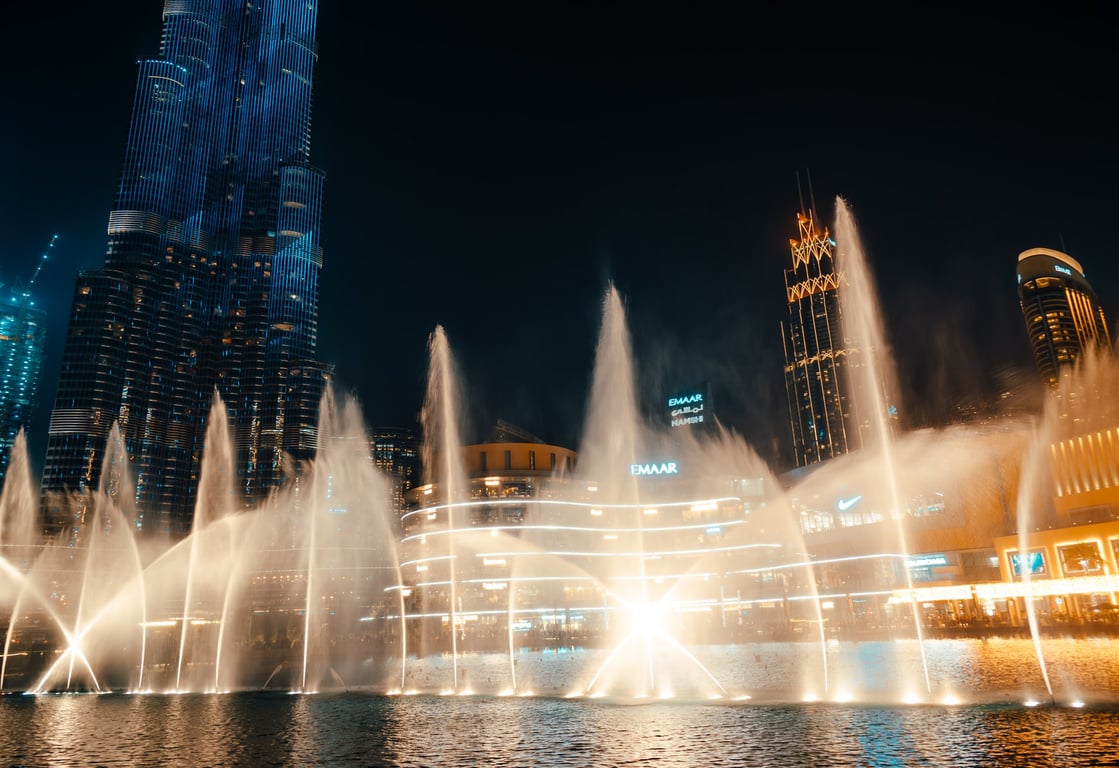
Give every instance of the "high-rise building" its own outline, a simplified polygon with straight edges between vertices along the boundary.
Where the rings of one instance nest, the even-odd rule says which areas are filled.
[[[784,369],[794,453],[797,466],[807,466],[845,453],[858,447],[858,430],[852,425],[847,368],[853,351],[845,347],[839,296],[842,274],[835,269],[834,242],[826,229],[817,229],[813,212],[797,214],[800,239],[790,239],[792,268],[784,271],[788,305],[788,318],[782,325],[785,365]]]
[[[37,404],[46,333],[46,313],[35,306],[29,286],[24,287],[17,286],[0,294],[0,486],[6,475],[12,446],[21,429],[27,432]]]
[[[136,488],[137,528],[181,534],[189,530],[198,481],[206,420],[216,392],[225,402],[236,447],[238,488],[246,501],[262,498],[285,478],[284,473],[315,450],[318,405],[330,370],[316,359],[322,174],[309,164],[313,69],[316,62],[317,0],[167,0],[163,10],[163,35],[159,57],[140,61],[116,207],[109,215],[105,265],[78,274],[43,475],[43,493],[48,522],[60,525],[82,512],[68,509],[58,493],[97,487],[105,440],[114,422],[119,422]]]
[[[1095,293],[1086,279],[1080,263],[1065,253],[1047,248],[1035,248],[1020,253],[1017,264],[1018,294],[1031,346],[1039,372],[1044,382],[1051,387],[1059,385],[1061,368],[1073,364],[1090,346],[1110,350],[1110,338],[1106,320]]]
[[[419,442],[412,430],[397,428],[379,428],[373,430],[370,436],[370,446],[373,463],[392,484],[393,525],[398,525],[408,507],[407,500],[407,493],[419,484],[421,476],[420,458],[421,454]]]

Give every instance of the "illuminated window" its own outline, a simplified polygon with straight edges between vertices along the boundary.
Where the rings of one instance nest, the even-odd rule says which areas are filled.
[[[1013,575],[1020,578],[1025,570],[1032,576],[1044,576],[1047,572],[1044,553],[1040,550],[1032,550],[1024,557],[1018,552],[1012,552],[1007,554]]]
[[[1103,572],[1103,563],[1097,542],[1081,542],[1074,544],[1058,547],[1058,551],[1064,573],[1069,575],[1090,574]]]

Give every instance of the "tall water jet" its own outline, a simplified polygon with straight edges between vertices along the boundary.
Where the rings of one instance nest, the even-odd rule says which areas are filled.
[[[1053,699],[1053,685],[1043,644],[1038,602],[1044,604],[1049,598],[1045,593],[1044,582],[1058,571],[1105,571],[1097,544],[1088,537],[1078,542],[1072,541],[1057,548],[1058,564],[1047,564],[1048,549],[1030,540],[1035,531],[1063,527],[1057,506],[1062,496],[1075,494],[1077,490],[1097,492],[1103,487],[1119,483],[1119,474],[1113,465],[1108,469],[1107,453],[1115,451],[1104,447],[1103,439],[1119,421],[1119,365],[1112,349],[1088,345],[1074,361],[1061,367],[1056,387],[1048,390],[1041,418],[1034,428],[1032,441],[1023,460],[1016,515],[1018,546],[1012,565],[1013,576],[1021,579],[1025,587],[1024,607],[1036,658],[1049,698]],[[1082,474],[1071,471],[1066,457],[1086,447],[1092,456],[1091,471]],[[1066,606],[1068,613],[1083,611],[1085,606]],[[1093,436],[1099,443],[1093,447]]]
[[[303,472],[311,481],[300,501],[306,553],[304,562],[305,586],[303,658],[300,690],[311,691],[330,683],[346,688],[370,658],[356,656],[366,648],[349,628],[363,626],[367,608],[359,597],[382,593],[387,585],[398,582],[394,552],[387,543],[391,535],[387,515],[392,506],[389,487],[372,463],[366,429],[360,408],[352,397],[339,400],[329,388],[321,399],[314,461]]]
[[[592,379],[579,452],[581,475],[597,483],[596,495],[605,503],[636,503],[638,499],[637,479],[627,469],[637,460],[642,429],[637,400],[631,341],[622,300],[615,286],[610,284],[603,299],[601,328],[596,348]]]
[[[37,541],[38,496],[33,485],[25,431],[20,428],[10,449],[8,466],[0,499],[0,549],[9,560],[26,568],[35,554],[31,549]]]
[[[227,517],[234,511],[236,494],[234,449],[228,423],[227,410],[219,394],[215,391],[206,432],[192,530],[199,530]],[[219,583],[220,593],[216,595],[215,605],[222,606],[213,658],[213,690],[220,690],[222,652],[227,624],[225,607],[230,599],[229,582]],[[231,562],[240,542],[233,539],[235,529],[227,526],[224,536],[209,536],[207,555],[211,562]],[[202,537],[192,537],[191,568],[199,554],[194,542]],[[180,658],[183,650],[185,634],[181,633]],[[186,617],[188,608],[184,613],[184,631],[187,624]]]
[[[452,678],[453,691],[459,691],[458,648],[458,631],[459,611],[457,589],[455,540],[456,523],[455,504],[463,498],[467,486],[465,469],[462,464],[461,451],[462,446],[457,376],[447,337],[442,326],[437,326],[429,339],[429,365],[425,397],[421,413],[421,425],[423,433],[423,460],[425,493],[438,488],[445,507],[447,549],[446,562],[449,578],[448,630],[451,636]]]
[[[702,481],[707,469],[723,462],[705,460],[705,449],[684,435],[657,434],[640,417],[631,341],[622,299],[612,284],[605,294],[576,482],[581,492],[585,491],[598,522],[588,531],[602,531],[586,567],[611,607],[603,615],[613,617],[604,628],[613,647],[583,689],[589,696],[629,689],[638,698],[675,695],[673,672],[702,672],[700,686],[724,696],[727,692],[697,658],[674,636],[674,621],[694,581],[707,580],[692,572],[702,569],[702,553],[689,554],[683,538],[712,527],[700,521],[705,514],[718,515],[718,503],[689,501],[690,492],[710,493],[710,477]],[[673,455],[688,463],[694,485],[688,489],[683,479],[674,494],[655,484],[644,492],[636,466],[677,467]],[[694,677],[685,683],[694,688]],[[649,568],[657,562],[655,574]],[[739,463],[733,458],[726,466]]]
[[[1027,589],[1025,601],[1025,610],[1035,657],[1049,698],[1053,698],[1053,690],[1043,647],[1035,602],[1029,594],[1029,587],[1033,581],[1034,575],[1030,566],[1030,554],[1029,537],[1034,525],[1042,515],[1038,514],[1043,504],[1048,481],[1050,444],[1053,444],[1057,398],[1047,403],[1040,425],[1035,426],[1033,438],[1023,460],[1018,493],[1018,503],[1016,512],[1018,531],[1018,573]]]
[[[323,496],[329,483],[330,475],[323,462],[316,462],[312,470],[310,495],[298,498],[297,504],[304,517],[304,533],[302,543],[305,549],[304,582],[305,580],[301,665],[299,691],[307,693],[308,666],[311,652],[318,639],[318,612],[321,607],[320,601],[316,600],[319,538],[318,525]],[[332,408],[329,389],[324,395],[322,406],[328,413]],[[320,414],[319,437],[321,441],[329,441],[329,437],[322,434],[323,421],[330,417]]]
[[[0,558],[5,559],[12,568],[25,574],[30,568],[37,554],[37,534],[35,525],[38,515],[38,501],[32,482],[26,437],[22,427],[18,432],[9,452],[9,463],[0,500]],[[25,585],[21,579],[12,581],[10,590],[14,594],[13,608],[9,617],[4,639],[3,656],[0,660],[0,690],[2,690],[6,673],[11,643],[24,597]],[[0,597],[10,591],[0,588]]]
[[[108,434],[97,490],[86,492],[80,502],[86,511],[72,551],[53,551],[47,567],[60,577],[55,588],[60,595],[77,594],[71,616],[58,615],[59,629],[65,638],[65,646],[37,683],[35,691],[58,687],[67,690],[86,687],[75,681],[75,674],[81,672],[86,684],[96,690],[102,689],[102,681],[116,679],[137,685],[135,674],[142,676],[145,647],[144,622],[145,602],[142,559],[133,534],[129,500],[134,499],[134,490],[128,470],[128,457],[118,424]],[[139,672],[132,669],[131,659],[120,649],[131,649],[138,642]],[[70,569],[75,561],[79,564],[76,571]]]
[[[187,658],[188,640],[198,640],[189,636],[192,627],[203,626],[208,618],[195,615],[196,603],[201,602],[195,593],[200,589],[201,550],[208,546],[213,547],[213,555],[220,555],[223,548],[227,554],[231,547],[228,541],[212,542],[207,530],[212,523],[225,517],[231,511],[234,489],[234,455],[224,403],[215,390],[205,435],[198,493],[191,528],[191,534],[187,542],[189,550],[185,580],[175,684],[175,691],[182,691],[182,675]],[[212,586],[215,582],[223,587],[228,583],[211,572],[205,574],[207,585]],[[225,600],[224,592],[219,597],[211,591],[209,605],[223,605]],[[217,563],[228,562],[218,557]],[[204,654],[194,654],[196,659]]]
[[[603,300],[602,323],[596,348],[594,366],[580,452],[581,476],[594,483],[596,497],[604,504],[625,504],[631,507],[627,522],[635,531],[636,549],[644,552],[643,515],[638,506],[639,496],[637,477],[627,470],[639,460],[641,424],[637,403],[632,347],[623,304],[616,287],[610,283]],[[645,557],[638,557],[636,578],[627,582],[628,589],[615,580],[619,573],[608,574],[609,584],[621,603],[629,608],[637,624],[654,620],[657,612],[651,603]],[[656,684],[650,631],[638,631],[639,640],[644,640],[644,672],[646,680],[643,690],[652,690]]]
[[[904,526],[906,511],[899,489],[893,449],[894,431],[898,409],[896,372],[883,328],[882,315],[873,280],[854,218],[845,200],[836,196],[836,213],[837,267],[846,279],[839,293],[846,346],[858,349],[856,361],[850,366],[855,417],[863,444],[863,450],[873,452],[879,459],[887,489],[888,512],[893,525],[899,553],[909,555]],[[916,600],[911,600],[911,612],[920,650],[926,692],[932,691],[924,648],[922,624]],[[912,599],[914,594],[911,572],[903,562],[907,588]]]

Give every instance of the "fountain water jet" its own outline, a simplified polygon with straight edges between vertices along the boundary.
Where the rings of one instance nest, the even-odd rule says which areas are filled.
[[[28,567],[34,555],[34,546],[37,542],[38,496],[34,491],[25,433],[22,427],[18,432],[9,453],[9,463],[5,475],[3,489],[0,493],[0,548],[15,553],[17,562],[24,567]]]
[[[127,492],[101,492],[82,499],[80,546],[47,545],[26,572],[0,559],[0,596],[37,612],[60,636],[52,647],[68,651],[30,690],[59,689],[73,660],[73,688],[155,688],[185,691],[272,687],[307,693],[325,688],[488,694],[577,692],[582,696],[795,699],[798,676],[818,691],[816,643],[790,641],[819,639],[825,697],[835,701],[898,698],[896,679],[917,679],[912,655],[919,650],[926,691],[931,685],[925,643],[866,643],[853,625],[854,603],[870,594],[886,619],[867,625],[894,640],[912,633],[894,622],[890,601],[920,592],[909,577],[902,501],[928,480],[950,485],[975,473],[973,454],[959,449],[965,430],[894,435],[879,421],[866,449],[830,462],[785,491],[741,437],[719,427],[709,436],[645,423],[639,412],[637,379],[622,299],[611,286],[602,304],[603,317],[578,465],[553,460],[554,472],[491,479],[463,456],[458,392],[447,337],[440,326],[433,335],[424,420],[428,496],[390,532],[387,483],[373,470],[356,403],[324,397],[315,459],[294,467],[287,483],[266,504],[231,515],[218,404],[206,440],[198,525],[188,538],[173,544],[132,537],[133,562],[100,591],[93,576],[125,542],[88,541],[109,520],[138,517],[126,509]],[[842,526],[833,505],[853,483],[864,493],[890,497],[884,505],[865,504],[869,526],[838,542],[860,550],[850,556],[826,550],[833,541],[806,543],[812,524]],[[899,576],[865,584],[845,582],[844,560],[870,562]],[[671,461],[684,471],[671,478],[637,477],[631,469]],[[16,653],[31,646],[10,620],[7,641]],[[881,417],[889,400],[860,410]],[[886,373],[864,379],[876,394]],[[61,588],[52,586],[59,573],[76,575]],[[111,522],[114,535],[132,527]]]
[[[429,341],[429,366],[427,390],[421,414],[421,422],[424,438],[425,487],[429,489],[438,483],[442,497],[446,504],[445,513],[447,517],[447,560],[450,598],[448,608],[452,666],[452,690],[457,693],[459,689],[458,629],[460,609],[457,591],[458,586],[455,545],[456,535],[456,503],[462,499],[465,482],[465,471],[461,464],[461,446],[457,380],[452,356],[443,326],[437,326]]]
[[[182,691],[182,673],[188,645],[188,629],[193,626],[194,598],[197,587],[195,575],[199,567],[200,549],[203,541],[215,538],[204,533],[211,524],[223,518],[230,512],[233,492],[234,459],[224,403],[216,391],[208,420],[205,442],[205,454],[199,481],[199,488],[191,528],[197,535],[189,536],[189,551],[181,623],[175,690]],[[214,658],[214,687],[216,691],[220,664],[220,650],[222,635],[219,629],[217,648]],[[226,599],[223,594],[217,604],[224,605]]]
[[[882,316],[864,250],[850,209],[843,197],[836,197],[836,212],[837,268],[847,279],[840,292],[843,326],[847,344],[856,343],[860,349],[851,382],[855,393],[857,418],[864,438],[864,450],[873,450],[881,463],[888,491],[889,510],[897,537],[899,552],[908,556],[908,547],[902,522],[904,509],[899,491],[893,448],[893,415],[897,409],[896,402],[890,402],[887,392],[897,392],[896,377],[882,325]],[[921,657],[926,691],[930,693],[932,689],[924,647],[923,633],[918,606],[914,598],[911,603],[911,611]],[[905,567],[906,581],[911,597],[915,594],[910,571]],[[862,430],[861,425],[867,422],[870,429]]]
[[[21,428],[18,432],[9,453],[9,463],[2,492],[0,492],[0,552],[11,553],[12,557],[8,558],[16,569],[28,570],[37,553],[35,524],[38,513],[38,500],[33,488],[25,431]],[[5,634],[3,656],[0,660],[0,690],[2,690],[7,667],[12,637],[22,603],[23,589],[21,585]]]

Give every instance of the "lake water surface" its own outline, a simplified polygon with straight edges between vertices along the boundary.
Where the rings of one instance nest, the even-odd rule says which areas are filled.
[[[194,694],[8,695],[0,699],[0,765],[21,766],[843,766],[1066,766],[1119,765],[1119,676],[1116,644],[1073,641],[1049,645],[1049,671],[1064,691],[1089,691],[1082,706],[1073,706],[1074,697],[1036,695],[1041,683],[1029,641],[931,643],[925,644],[931,675],[937,685],[975,693],[958,705],[889,703],[887,694],[897,666],[912,665],[913,645],[866,644],[837,650],[831,672],[879,694],[848,703],[795,701],[791,667],[808,648],[757,645],[706,651],[711,663],[739,658],[754,695],[749,700],[645,700],[570,698],[552,694],[527,697],[411,695],[390,697],[371,690],[300,695],[269,691],[211,695]],[[554,654],[523,659],[525,673],[581,667],[586,658]],[[442,675],[446,658],[416,665],[416,674]],[[477,676],[494,660],[465,658],[462,663]]]

